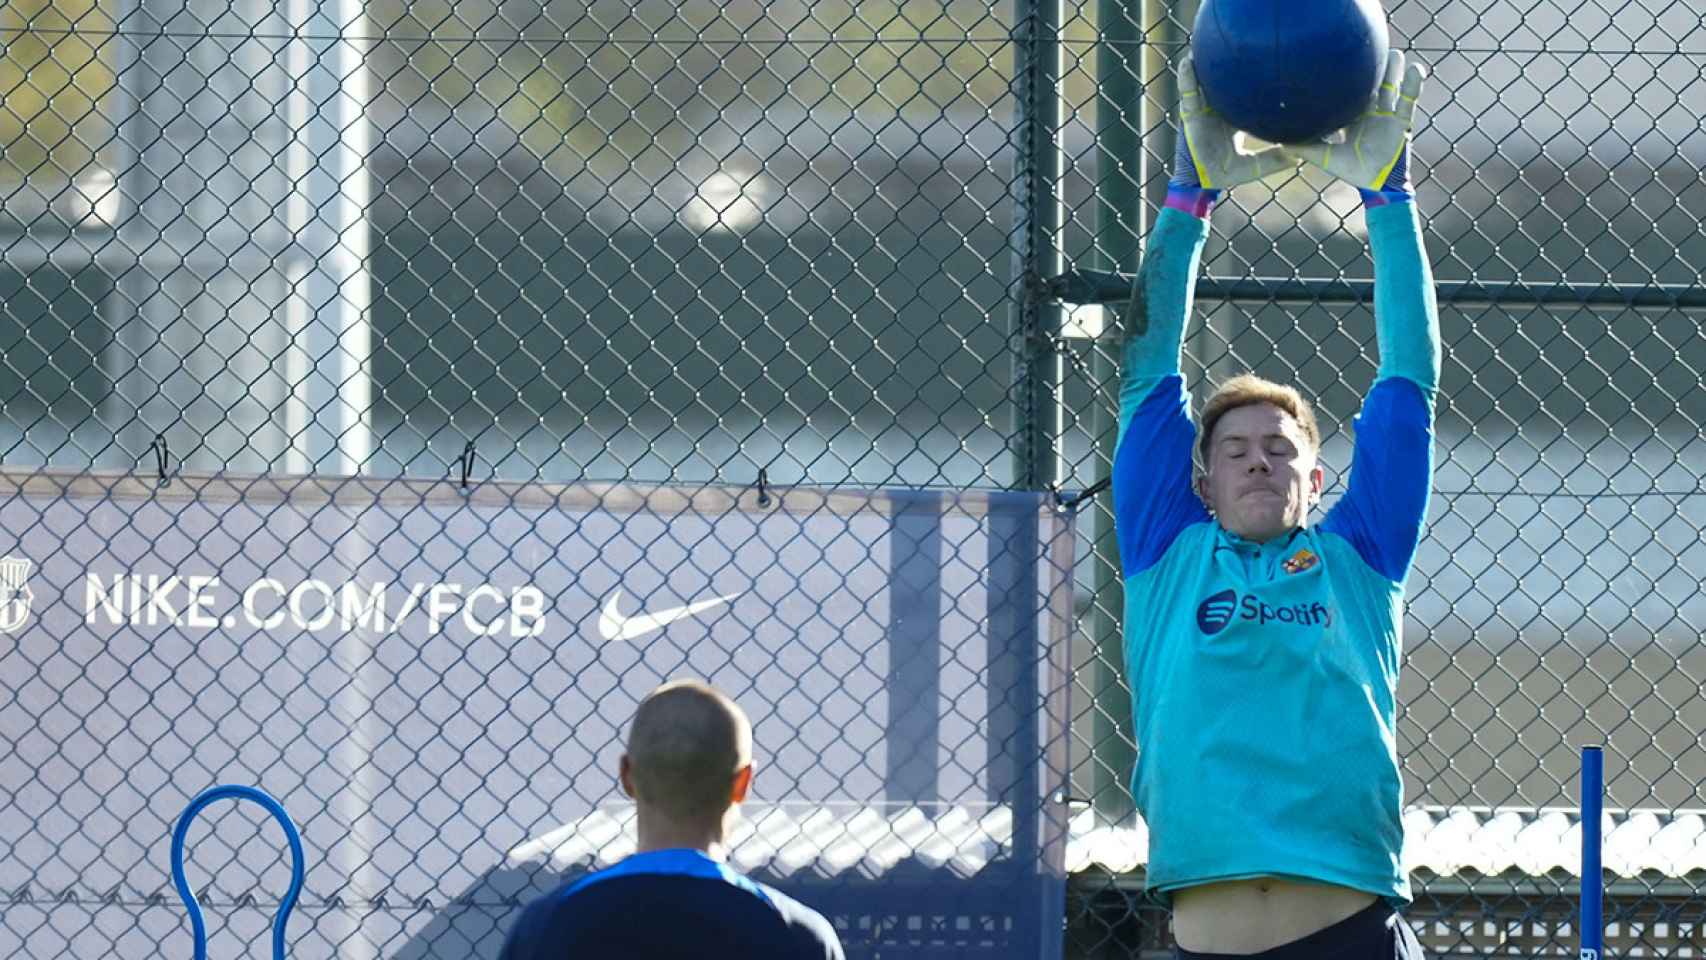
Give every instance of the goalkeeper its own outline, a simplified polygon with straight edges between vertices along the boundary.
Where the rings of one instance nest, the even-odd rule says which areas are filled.
[[[1373,108],[1335,145],[1284,146],[1249,156],[1234,150],[1232,129],[1202,101],[1190,60],[1180,66],[1182,136],[1167,202],[1148,241],[1126,333],[1113,487],[1125,592],[1124,657],[1139,749],[1132,790],[1151,833],[1147,878],[1151,891],[1171,903],[1180,958],[1258,955],[1267,958],[1420,958],[1416,937],[1395,911],[1411,899],[1402,860],[1401,783],[1396,751],[1395,717],[1404,585],[1426,515],[1432,471],[1432,419],[1440,353],[1436,305],[1409,173],[1409,132],[1425,71],[1394,50]],[[1222,190],[1289,169],[1309,162],[1361,189],[1375,268],[1375,322],[1381,365],[1355,424],[1355,446],[1347,490],[1316,526],[1308,521],[1321,493],[1320,434],[1310,405],[1295,388],[1243,374],[1216,388],[1194,426],[1179,357],[1211,211]]]

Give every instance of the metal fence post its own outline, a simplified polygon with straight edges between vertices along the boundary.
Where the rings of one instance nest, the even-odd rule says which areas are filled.
[[[1060,46],[1061,0],[1023,0],[1016,8],[1014,88],[1017,112],[1015,162],[1012,183],[1014,218],[1009,237],[1015,261],[1011,332],[1017,337],[1014,381],[1016,425],[1010,442],[1016,444],[1015,487],[1039,490],[1056,481],[1054,444],[1061,431],[1057,399],[1060,378],[1054,340],[1060,327],[1062,308],[1044,293],[1040,280],[1060,274],[1065,262],[1059,238],[1065,216],[1059,190],[1064,163],[1058,140],[1062,114],[1059,91],[1062,52]]]

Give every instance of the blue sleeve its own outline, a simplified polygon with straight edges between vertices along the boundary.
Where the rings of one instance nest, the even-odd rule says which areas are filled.
[[[1117,446],[1113,471],[1113,490],[1117,537],[1120,548],[1123,577],[1129,578],[1157,564],[1180,532],[1192,524],[1210,519],[1207,509],[1193,489],[1193,449],[1197,430],[1188,415],[1189,398],[1177,373],[1157,384],[1130,420]]]
[[[777,910],[801,949],[799,956],[829,960],[845,960],[844,949],[832,923],[820,913],[768,885],[756,884],[771,905]]]
[[[1376,273],[1375,315],[1381,362],[1377,377],[1355,422],[1355,444],[1347,492],[1322,521],[1322,529],[1346,538],[1370,567],[1395,583],[1405,580],[1425,523],[1433,473],[1433,413],[1440,368],[1440,345],[1436,299],[1413,201],[1371,208],[1367,212]]]
[[[1188,525],[1209,519],[1208,512],[1192,489],[1195,427],[1189,416],[1189,399],[1178,364],[1184,329],[1191,310],[1197,271],[1209,228],[1205,221],[1168,207],[1161,212],[1146,247],[1139,292],[1122,357],[1120,404],[1120,433],[1112,471],[1114,505],[1123,576],[1129,578],[1153,566]]]
[[[546,913],[544,900],[536,900],[523,910],[506,937],[498,960],[529,960],[534,954],[533,942],[538,938],[538,930]]]
[[[1404,581],[1419,542],[1428,507],[1433,470],[1431,418],[1420,389],[1405,378],[1389,378],[1376,382],[1355,422],[1355,444],[1347,492],[1321,522],[1322,529],[1347,539],[1371,568],[1395,583]]]

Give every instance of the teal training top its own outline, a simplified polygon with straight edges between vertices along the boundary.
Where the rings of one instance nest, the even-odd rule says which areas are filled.
[[[1318,524],[1262,544],[1244,540],[1216,524],[1192,487],[1195,428],[1178,362],[1208,223],[1176,209],[1163,209],[1148,243],[1136,321],[1125,346],[1113,491],[1125,590],[1124,656],[1139,751],[1132,784],[1135,800],[1150,829],[1148,884],[1156,895],[1213,881],[1273,876],[1353,887],[1401,904],[1411,898],[1402,864],[1401,782],[1396,751],[1395,720],[1404,584],[1426,516],[1432,472],[1432,413],[1440,366],[1437,307],[1413,201],[1367,209],[1376,276],[1375,313],[1381,365],[1355,424],[1355,445],[1347,491]]]

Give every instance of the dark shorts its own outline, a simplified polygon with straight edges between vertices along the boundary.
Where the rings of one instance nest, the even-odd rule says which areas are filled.
[[[1407,922],[1386,901],[1378,901],[1353,916],[1303,938],[1258,954],[1238,955],[1198,953],[1175,948],[1175,957],[1179,960],[1248,960],[1255,958],[1262,960],[1426,960],[1420,943]]]

